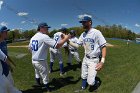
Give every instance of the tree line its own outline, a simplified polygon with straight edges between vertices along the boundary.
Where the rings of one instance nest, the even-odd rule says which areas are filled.
[[[101,31],[103,35],[107,38],[115,38],[126,39],[135,40],[136,37],[140,37],[140,34],[137,34],[128,29],[123,27],[120,25],[115,25],[115,24],[111,26],[105,25],[106,26],[97,25],[95,28]],[[9,31],[8,34],[8,40],[14,41],[15,40],[20,39],[24,39],[28,40],[37,32],[36,29],[29,30],[23,31],[21,31],[17,29],[16,29],[12,31]],[[70,27],[72,28],[68,28],[68,34],[70,30],[75,30],[77,35],[77,36],[81,36],[79,35],[85,30],[81,27]],[[54,36],[52,35],[60,30],[53,29],[55,30],[51,31],[50,32],[49,36],[52,37]]]

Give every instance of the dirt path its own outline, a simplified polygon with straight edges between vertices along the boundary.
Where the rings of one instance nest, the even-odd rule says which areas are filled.
[[[114,45],[107,43],[107,46],[110,47],[114,47]]]
[[[10,47],[16,47],[19,48],[17,47],[26,48],[29,46],[27,45],[24,45],[20,46],[7,46]]]
[[[7,46],[10,47],[16,47],[19,48],[17,47],[26,48],[29,46],[27,45],[23,45],[19,46]],[[114,47],[114,45],[107,43],[107,47]]]

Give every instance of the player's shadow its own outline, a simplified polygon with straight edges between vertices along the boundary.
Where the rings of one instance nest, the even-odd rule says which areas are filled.
[[[81,78],[80,77],[76,80],[73,80],[75,79],[71,76],[70,76],[63,78],[63,77],[55,79],[52,79],[51,83],[50,81],[50,86],[53,86],[52,91],[55,91],[63,87],[71,84],[72,85],[73,85],[79,82]]]
[[[63,87],[68,85],[73,84],[73,85],[80,81],[81,78],[80,77],[76,80],[73,80],[73,77],[71,76],[63,78],[52,79],[51,83],[50,81],[50,86],[53,86],[51,87],[52,91],[55,91]],[[33,86],[32,89],[27,89],[29,90],[22,91],[22,93],[42,93],[46,92],[45,88],[38,87],[36,86],[37,87]],[[95,93],[100,86],[101,86],[102,82],[100,78],[99,77],[95,77],[95,80],[99,82],[98,84],[99,85],[94,87],[92,93],[94,91]],[[88,83],[86,87],[87,89],[88,85]]]
[[[81,68],[81,64],[76,64],[69,66],[67,65],[63,67],[65,68],[63,68],[65,72],[67,72],[71,70],[76,71],[78,69],[76,68]],[[53,73],[54,72],[60,71],[59,67],[58,69],[53,69]]]
[[[81,64],[73,64],[75,65],[68,66],[68,65],[64,67],[64,70],[67,72],[71,70],[75,71],[79,68],[80,69],[81,68]]]
[[[43,91],[41,87],[31,87],[33,88],[22,91],[22,93],[43,93]]]
[[[81,78],[80,77],[76,80],[72,80],[75,79],[71,76],[67,77],[64,78],[62,77],[63,78],[52,79],[52,80],[49,85],[51,86],[51,90],[54,91],[55,91],[63,87],[71,84],[75,84],[80,81]],[[27,90],[22,91],[22,93],[43,93],[47,91],[45,88],[40,87],[36,86],[32,86],[32,88]]]

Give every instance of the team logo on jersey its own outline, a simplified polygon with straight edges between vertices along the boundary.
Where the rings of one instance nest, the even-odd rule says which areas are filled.
[[[84,41],[85,44],[87,42],[94,43],[94,39],[90,38],[85,38]]]
[[[83,40],[87,50],[94,50],[94,39],[90,38],[86,38]]]

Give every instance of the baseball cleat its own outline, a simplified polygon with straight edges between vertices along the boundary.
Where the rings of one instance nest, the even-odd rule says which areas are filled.
[[[97,91],[97,90],[101,84],[101,82],[100,81],[96,81],[94,85],[89,87],[89,92]]]
[[[76,93],[78,93],[83,91],[87,88],[83,87],[82,88],[74,91]]]
[[[62,76],[66,75],[66,72],[60,72],[60,76]]]

